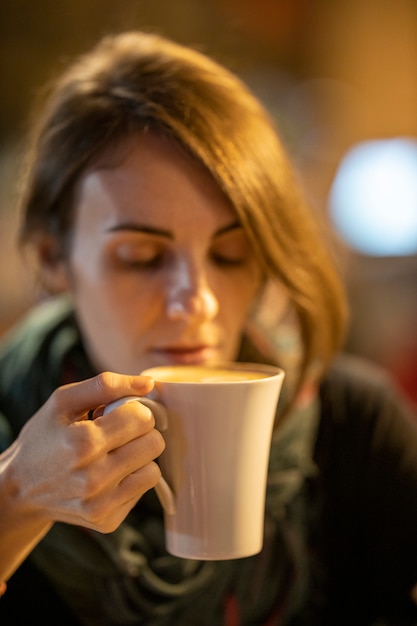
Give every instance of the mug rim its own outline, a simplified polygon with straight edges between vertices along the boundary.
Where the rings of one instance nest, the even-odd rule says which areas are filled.
[[[285,372],[281,367],[270,364],[257,363],[253,362],[226,361],[213,364],[177,364],[153,366],[142,371],[139,375],[148,376],[153,378],[152,373],[158,370],[174,370],[178,372],[187,371],[194,369],[215,370],[258,372],[265,375],[265,377],[251,379],[231,380],[206,380],[202,381],[182,380],[162,380],[158,378],[154,378],[155,381],[165,384],[189,384],[193,385],[240,384],[258,384],[263,381],[266,381],[277,378],[284,378]]]

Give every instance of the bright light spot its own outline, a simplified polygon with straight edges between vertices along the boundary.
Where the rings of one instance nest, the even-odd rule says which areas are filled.
[[[376,256],[396,256],[417,254],[417,141],[409,139],[389,139],[372,141],[360,144],[351,150],[342,161],[334,180],[329,197],[329,208],[334,224],[341,235],[350,246],[367,255]]]

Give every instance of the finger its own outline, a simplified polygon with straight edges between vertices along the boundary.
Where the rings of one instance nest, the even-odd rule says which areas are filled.
[[[104,445],[99,437],[89,437],[90,433],[86,432],[85,441],[77,445],[77,454],[72,463],[72,478],[66,486],[66,495],[69,500],[74,499],[84,502],[91,502],[101,494],[113,489],[128,475],[140,469],[150,463],[162,453],[165,447],[165,443],[160,432],[152,428],[150,432],[106,453],[103,449]],[[77,422],[74,438],[78,436],[80,430],[90,429],[94,424],[86,422]]]
[[[81,501],[86,502],[93,501],[111,490],[115,490],[120,483],[129,475],[138,471],[152,462],[163,452],[165,445],[162,435],[156,429],[108,453],[93,465],[85,468],[80,468],[76,481],[72,486],[71,497],[79,497]]]
[[[114,531],[120,524],[142,496],[157,484],[161,475],[158,465],[152,461],[124,478],[114,489],[107,490],[96,497],[81,502],[77,498],[70,501],[56,513],[55,518],[60,521],[78,525],[105,533]]]
[[[155,419],[150,409],[138,401],[126,403],[109,413],[101,416],[96,419],[92,425],[97,429],[104,443],[104,450],[108,452],[115,450],[131,441],[142,437],[153,430],[155,426]]]
[[[153,461],[125,477],[119,484],[118,491],[118,498],[121,506],[127,502],[140,499],[146,492],[157,485],[161,478],[161,470],[157,463]]]
[[[86,417],[89,411],[101,405],[105,405],[127,395],[134,395],[138,396],[145,395],[152,390],[154,383],[150,377],[124,375],[111,372],[104,372],[94,377],[81,382],[71,384],[60,387],[53,393],[48,402],[53,405],[53,409],[57,415],[65,416],[71,420],[80,419],[81,414]]]
[[[96,413],[97,416],[111,412],[116,408],[130,402],[139,402],[147,407],[152,411],[158,430],[163,431],[167,429],[168,423],[167,410],[162,404],[145,396],[137,397],[139,396],[125,396],[105,406],[101,411]]]
[[[160,432],[154,429],[152,431],[112,451],[107,455],[108,473],[108,479],[118,483],[127,476],[139,470],[147,465],[162,454],[165,448],[165,442]]]

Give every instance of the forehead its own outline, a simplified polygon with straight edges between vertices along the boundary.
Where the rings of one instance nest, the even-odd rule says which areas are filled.
[[[77,207],[78,219],[85,213],[91,218],[95,218],[110,222],[119,219],[139,220],[155,224],[170,222],[178,225],[197,218],[208,223],[237,219],[230,202],[207,170],[172,140],[152,133],[142,134],[137,133],[112,147],[108,147],[84,174],[79,182]]]

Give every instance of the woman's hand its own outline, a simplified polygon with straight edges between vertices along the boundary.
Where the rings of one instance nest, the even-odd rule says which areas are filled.
[[[19,544],[24,557],[55,520],[79,525],[103,532],[115,530],[142,495],[159,482],[160,470],[154,460],[160,455],[165,446],[162,436],[154,427],[154,419],[151,410],[138,402],[129,402],[104,415],[99,408],[123,396],[143,396],[150,392],[154,382],[148,377],[120,375],[106,372],[86,381],[60,387],[27,423],[12,446],[0,456],[0,556],[0,578],[4,567],[4,552],[13,554],[13,547],[6,549],[5,537],[14,538],[15,556],[18,560]],[[89,412],[95,409],[95,420],[88,419]]]

